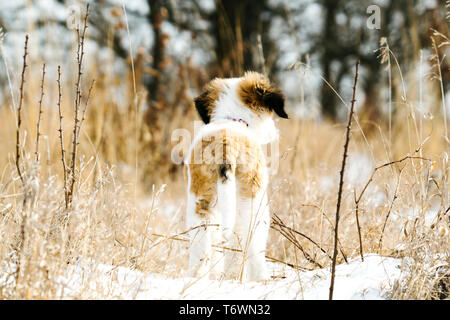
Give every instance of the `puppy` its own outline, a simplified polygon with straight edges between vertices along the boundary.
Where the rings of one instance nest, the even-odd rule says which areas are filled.
[[[215,79],[208,83],[201,94],[195,100],[196,109],[205,124],[195,137],[185,161],[188,179],[186,223],[190,231],[189,274],[194,277],[209,276],[216,279],[224,276],[238,278],[242,280],[263,280],[268,277],[265,265],[266,244],[270,223],[270,215],[267,200],[268,173],[265,157],[261,146],[277,139],[278,135],[273,119],[274,113],[283,118],[288,118],[284,108],[284,97],[281,91],[274,87],[265,76],[256,72],[247,72],[242,78]],[[234,247],[240,250],[240,257],[224,256],[218,252],[217,246]]]

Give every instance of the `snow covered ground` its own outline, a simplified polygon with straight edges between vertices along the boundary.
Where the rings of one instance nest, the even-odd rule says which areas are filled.
[[[324,269],[304,272],[298,271],[277,263],[270,263],[274,279],[266,282],[254,282],[240,283],[239,281],[225,280],[218,281],[205,279],[183,278],[170,278],[156,274],[148,274],[138,271],[101,264],[82,262],[75,266],[69,267],[64,275],[55,279],[60,287],[59,297],[63,299],[79,298],[86,299],[198,299],[206,300],[211,299],[223,300],[276,299],[290,300],[295,299],[328,299],[328,293],[330,282],[330,270]],[[386,294],[393,284],[401,275],[401,260],[373,255],[367,255],[362,263],[360,258],[351,260],[346,264],[337,266],[336,273],[334,299],[387,299]]]

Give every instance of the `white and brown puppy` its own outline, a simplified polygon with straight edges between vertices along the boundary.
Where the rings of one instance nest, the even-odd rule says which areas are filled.
[[[265,263],[266,244],[270,222],[270,215],[267,200],[268,175],[265,158],[261,145],[270,143],[279,137],[272,117],[274,113],[283,118],[287,118],[284,108],[284,95],[271,84],[267,78],[256,72],[247,72],[242,78],[215,79],[206,85],[202,94],[195,99],[195,105],[205,124],[195,137],[185,161],[188,176],[187,227],[191,229],[190,238],[189,272],[191,276],[204,276],[211,272],[212,277],[230,276],[248,280],[262,280],[267,278]],[[236,246],[244,252],[241,259],[224,257],[211,247],[215,245]]]

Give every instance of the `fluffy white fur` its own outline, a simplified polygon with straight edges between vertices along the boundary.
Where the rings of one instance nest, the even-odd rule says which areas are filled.
[[[241,119],[247,123],[250,130],[257,138],[261,145],[269,143],[277,138],[278,134],[271,114],[258,115],[243,104],[237,95],[237,87],[241,78],[231,78],[226,80],[228,86],[224,88],[224,92],[220,95],[212,114],[211,122],[216,122],[224,120]]]
[[[236,186],[237,182],[234,176],[229,176],[224,184],[220,178],[217,184],[217,202],[211,209],[212,213],[203,219],[195,212],[197,197],[190,192],[191,178],[188,165],[187,208],[186,222],[190,232],[189,275],[194,276],[205,276],[209,275],[214,278],[231,277],[247,280],[263,280],[268,278],[265,263],[265,253],[270,221],[270,216],[267,198],[268,173],[263,174],[263,187],[253,199],[246,199],[239,195]],[[216,102],[209,124],[203,126],[195,138],[186,159],[190,159],[193,146],[205,136],[226,128],[229,135],[238,132],[258,142],[259,145],[266,144],[278,138],[278,134],[271,114],[258,115],[240,101],[236,93],[239,78],[227,79],[228,87],[223,91]],[[224,256],[216,251],[219,249],[212,246],[234,247],[242,250],[243,254],[238,255],[226,250]],[[240,119],[246,122],[248,126],[244,123],[231,120]],[[219,225],[206,227],[201,225]]]

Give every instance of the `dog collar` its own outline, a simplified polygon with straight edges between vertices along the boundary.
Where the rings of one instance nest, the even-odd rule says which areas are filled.
[[[241,123],[248,127],[249,125],[245,120],[241,119],[231,118],[227,118],[227,120],[229,120]]]

